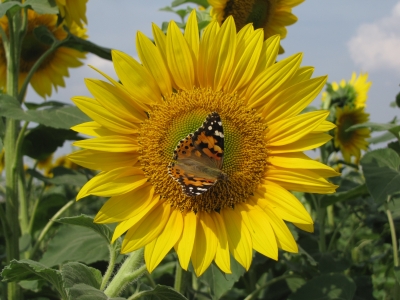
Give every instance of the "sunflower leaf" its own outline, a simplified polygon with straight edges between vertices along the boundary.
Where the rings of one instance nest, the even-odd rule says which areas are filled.
[[[75,284],[82,283],[86,284],[99,290],[101,283],[102,279],[102,275],[100,271],[94,268],[89,267],[83,264],[76,262],[70,262],[62,266],[61,270],[61,274],[64,282],[65,288],[68,289],[75,285]]]
[[[112,236],[113,234],[111,230],[107,225],[94,223],[94,219],[86,215],[82,215],[74,217],[68,217],[62,218],[57,220],[57,222],[65,224],[74,225],[76,225],[88,228],[99,234],[102,238],[106,240],[106,242],[111,243]]]
[[[366,122],[368,123],[357,124],[352,126],[347,129],[346,128],[346,132],[352,131],[363,128],[370,128],[372,132],[373,131],[389,131],[399,139],[400,139],[399,130],[400,132],[400,125],[398,124],[393,124],[389,123],[385,124],[386,123],[382,123]]]
[[[296,291],[296,292],[289,296],[288,300],[301,300],[305,299],[322,300],[336,299],[349,300],[353,299],[356,290],[356,286],[353,280],[345,275],[337,274],[328,274],[315,277],[307,282]]]
[[[8,95],[0,95],[0,116],[23,121],[34,122],[50,127],[60,129],[68,129],[76,125],[91,120],[80,110],[74,106],[54,106],[47,109],[37,110],[31,110],[25,111],[20,107],[20,103],[14,98]]]
[[[218,299],[232,288],[236,281],[238,281],[241,276],[245,273],[245,269],[235,260],[231,256],[231,268],[232,274],[226,274],[223,272],[213,263],[199,279],[205,283],[210,287],[210,292],[213,299]]]
[[[0,18],[4,16],[9,10],[10,12],[10,14],[13,15],[22,7],[21,3],[15,2],[14,1],[12,2],[1,3],[0,8]]]
[[[78,261],[89,264],[99,261],[108,261],[109,257],[108,244],[97,234],[90,229],[76,226],[64,226],[66,225],[60,227],[60,228],[52,240],[48,244],[47,250],[39,262],[49,267],[53,266],[60,265],[67,261]]]
[[[363,168],[367,188],[376,202],[381,203],[387,200],[387,197],[400,192],[400,157],[395,151],[389,148],[384,149],[380,149],[372,151],[364,155],[360,162]]]
[[[54,0],[27,0],[22,4],[24,7],[28,7],[40,14],[58,14],[59,12],[58,8]]]
[[[179,293],[169,286],[158,285],[152,290],[148,291],[144,291],[140,293],[140,297],[138,294],[138,298],[144,300],[183,300],[188,299]]]
[[[349,199],[354,199],[361,196],[365,196],[368,195],[368,190],[365,184],[361,185],[359,185],[352,189],[346,191],[333,193],[335,194],[324,195],[321,200],[321,208],[325,208],[336,203],[348,200]]]
[[[126,298],[116,297],[118,298],[110,298],[101,291],[89,285],[82,283],[81,283],[73,285],[68,291],[69,293],[69,298],[67,299],[74,300],[126,300]]]
[[[171,5],[173,7],[175,7],[184,4],[193,3],[205,7],[203,8],[207,8],[209,5],[209,4],[207,0],[174,0]]]
[[[19,261],[14,260],[7,266],[3,270],[1,274],[4,281],[13,282],[17,282],[23,280],[29,281],[36,280],[45,280],[52,284],[53,287],[59,292],[63,299],[67,298],[66,292],[65,292],[61,274],[59,271],[52,269],[36,261],[28,260],[23,259]]]
[[[39,180],[50,184],[59,185],[69,185],[81,187],[87,182],[86,176],[80,173],[73,170],[62,167],[55,167],[53,171],[54,176],[50,178],[43,175],[35,170],[29,169],[27,171],[28,174],[35,178]]]

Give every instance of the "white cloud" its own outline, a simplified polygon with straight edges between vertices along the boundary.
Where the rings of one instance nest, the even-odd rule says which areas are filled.
[[[400,72],[400,1],[393,9],[391,15],[375,22],[367,24],[363,24],[359,27],[355,36],[351,38],[347,45],[351,56],[354,62],[358,65],[365,71],[370,71],[380,69],[385,69],[392,68]]]

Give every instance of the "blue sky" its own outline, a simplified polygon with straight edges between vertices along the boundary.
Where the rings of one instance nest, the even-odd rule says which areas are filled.
[[[288,36],[281,42],[286,52],[281,58],[299,52],[304,52],[303,65],[315,66],[315,76],[328,74],[330,82],[351,78],[352,72],[368,72],[372,83],[367,104],[367,109],[373,122],[388,122],[396,115],[400,117],[400,109],[389,108],[389,103],[393,101],[400,88],[400,0],[307,0],[292,11],[299,18],[298,22],[288,28]],[[89,0],[87,10],[89,40],[103,46],[121,50],[137,58],[135,43],[136,32],[141,31],[151,37],[151,22],[161,25],[162,22],[175,18],[174,14],[158,10],[170,4],[168,0],[135,1],[129,0]],[[86,64],[91,64],[111,75],[114,75],[112,63],[89,54],[84,66],[70,71],[70,77],[66,81],[67,87],[60,89],[48,99],[70,102],[70,97],[78,95],[89,95],[83,80],[88,77],[102,78]],[[41,102],[42,100],[30,88],[27,101]],[[319,105],[320,95],[313,104]]]

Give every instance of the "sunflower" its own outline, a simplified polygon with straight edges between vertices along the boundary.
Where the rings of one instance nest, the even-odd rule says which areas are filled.
[[[297,17],[292,12],[292,8],[304,2],[304,0],[207,0],[212,7],[211,14],[221,25],[226,20],[228,16],[233,16],[236,24],[237,30],[241,30],[247,23],[252,23],[255,29],[260,28],[264,30],[264,40],[274,35],[279,34],[281,39],[285,38],[287,34],[287,30],[285,27],[293,24],[297,21]],[[284,49],[280,45],[279,54],[284,53]]]
[[[86,25],[87,23],[86,12],[86,5],[88,0],[56,0],[56,3],[59,9],[61,17],[64,18],[67,25],[70,26],[74,23],[78,25],[79,27],[83,28],[85,23]]]
[[[77,50],[65,47],[59,47],[46,59],[32,77],[30,82],[34,90],[42,97],[50,96],[52,92],[52,85],[57,91],[57,86],[65,87],[64,77],[69,77],[68,67],[78,67],[82,65],[81,59],[85,58],[85,54]],[[67,37],[67,33],[63,28],[63,24],[57,25],[57,15],[43,14],[37,14],[32,10],[28,10],[28,18],[27,31],[22,44],[19,73],[19,86],[21,86],[27,75],[37,60],[49,49],[49,45],[39,42],[34,35],[34,29],[40,26],[45,26],[54,36],[57,40],[62,40]],[[7,63],[3,44],[0,37],[0,87],[5,87],[6,83],[6,65]],[[69,29],[71,33],[82,38],[87,38],[86,33],[86,29],[79,28],[75,23]],[[4,15],[0,20],[0,25],[5,32],[8,33],[8,19]]]
[[[326,82],[326,76],[310,79],[310,67],[300,67],[302,54],[293,55],[275,64],[280,40],[278,35],[264,41],[262,29],[254,30],[251,24],[247,25],[237,34],[234,20],[230,16],[221,26],[213,20],[199,39],[196,14],[192,11],[184,35],[173,20],[169,24],[166,36],[158,26],[153,25],[153,42],[138,31],[136,42],[140,62],[120,51],[112,50],[113,63],[121,84],[102,72],[109,82],[87,78],[86,84],[93,97],[73,97],[74,103],[93,120],[73,127],[75,131],[95,137],[73,143],[83,149],[69,155],[70,160],[90,169],[102,171],[84,185],[78,194],[77,199],[92,195],[111,197],[94,217],[97,223],[119,223],[114,231],[113,242],[125,233],[121,252],[127,253],[145,246],[145,259],[148,270],[152,271],[173,247],[176,251],[181,267],[187,270],[190,260],[197,276],[201,275],[213,261],[223,272],[230,273],[230,254],[248,270],[253,256],[253,249],[277,261],[279,248],[292,252],[298,252],[297,244],[284,221],[289,221],[301,229],[313,232],[313,221],[303,206],[288,190],[319,193],[334,193],[336,186],[328,182],[325,178],[339,174],[332,169],[307,157],[301,152],[320,146],[332,138],[323,132],[332,129],[334,125],[326,120],[327,110],[299,114],[318,94]]]
[[[342,108],[338,107],[336,109],[336,123],[337,127],[335,130],[334,141],[335,147],[339,148],[346,162],[351,162],[351,156],[355,157],[357,164],[361,156],[361,150],[367,150],[368,144],[367,140],[370,136],[370,128],[362,128],[351,131],[345,131],[351,126],[363,123],[368,122],[369,118],[369,114],[365,113],[364,108],[365,107],[353,108],[347,105]]]
[[[362,73],[357,77],[356,72],[353,72],[350,80],[348,81],[343,79],[338,83],[333,81],[331,85],[334,92],[338,92],[341,88],[343,90],[345,95],[346,95],[345,100],[345,104],[349,105],[356,108],[366,107],[366,103],[368,96],[368,92],[371,86],[372,82],[368,82],[368,73]],[[324,92],[322,96],[322,101],[326,100],[328,96],[327,92]]]

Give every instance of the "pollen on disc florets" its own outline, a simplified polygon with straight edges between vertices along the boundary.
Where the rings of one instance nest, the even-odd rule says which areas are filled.
[[[141,155],[140,160],[142,168],[151,183],[155,186],[156,192],[162,195],[175,207],[181,210],[198,211],[216,211],[228,207],[233,207],[235,203],[244,202],[253,192],[258,185],[265,170],[267,158],[267,149],[263,138],[265,134],[265,126],[259,119],[253,110],[249,110],[242,101],[235,95],[228,95],[222,92],[216,92],[209,89],[199,88],[187,91],[178,91],[166,99],[163,105],[154,106],[149,113],[149,118],[143,124],[140,132],[139,141],[141,148]],[[224,158],[222,171],[228,175],[229,180],[218,180],[215,185],[206,192],[198,196],[192,197],[185,195],[180,186],[168,173],[168,165],[172,161],[173,153],[179,141],[195,131],[201,126],[205,119],[211,112],[216,112],[220,115],[223,125],[225,140]]]

